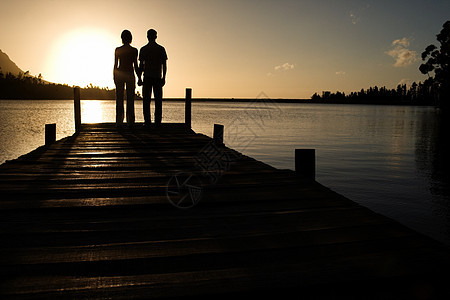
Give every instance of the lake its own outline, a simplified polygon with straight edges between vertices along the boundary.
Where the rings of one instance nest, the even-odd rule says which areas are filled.
[[[294,149],[316,148],[316,180],[322,184],[360,204],[402,223],[409,227],[450,245],[450,177],[448,153],[450,146],[445,145],[446,127],[439,111],[433,107],[410,106],[306,104],[276,103],[268,99],[261,102],[192,102],[192,127],[197,132],[212,136],[214,123],[225,125],[224,139],[226,145],[275,167],[285,169],[294,169]],[[74,133],[73,100],[46,100],[26,101],[0,100],[0,163],[30,152],[44,143],[44,124],[57,123],[57,140]],[[82,101],[82,123],[115,122],[115,102],[106,100]],[[184,102],[166,100],[163,105],[163,122],[184,122]],[[138,101],[136,105],[136,120],[142,123],[142,102]]]

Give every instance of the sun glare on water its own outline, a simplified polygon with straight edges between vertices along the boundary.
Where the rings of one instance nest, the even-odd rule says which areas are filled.
[[[96,100],[83,100],[81,103],[81,118],[83,123],[101,123],[106,121],[105,110],[102,106],[102,101]]]
[[[50,58],[51,71],[52,73],[49,79],[56,82],[85,87],[91,84],[95,86],[114,88],[112,73],[114,61],[114,51],[118,43],[117,39],[107,32],[97,29],[85,28],[69,32],[57,40]]]

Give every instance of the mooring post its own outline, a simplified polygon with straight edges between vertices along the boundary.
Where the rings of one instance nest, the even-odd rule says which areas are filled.
[[[47,146],[53,144],[56,140],[56,124],[45,124],[45,145]]]
[[[190,129],[191,127],[191,105],[192,93],[192,89],[190,88],[186,88],[185,107],[185,123],[186,127]]]
[[[216,144],[217,145],[222,145],[224,144],[223,141],[224,125],[216,124],[214,124],[213,136],[213,140]]]
[[[295,149],[295,171],[299,174],[303,175],[305,177],[310,179],[315,180],[315,149]]]
[[[81,128],[81,114],[80,95],[80,88],[78,87],[74,87],[74,108],[75,126],[75,132],[79,132]]]

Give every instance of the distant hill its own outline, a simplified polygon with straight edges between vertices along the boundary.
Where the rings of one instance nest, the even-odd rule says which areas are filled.
[[[8,55],[0,50],[0,71],[4,74],[10,73],[16,76],[20,73],[24,73],[8,56]]]

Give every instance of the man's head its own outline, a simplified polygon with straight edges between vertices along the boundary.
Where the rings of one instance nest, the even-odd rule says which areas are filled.
[[[157,36],[157,34],[156,30],[152,29],[151,29],[147,31],[147,37],[149,41],[153,41],[156,40]]]
[[[130,31],[128,30],[124,30],[121,35],[121,37],[123,44],[131,44],[132,39],[132,35]]]

